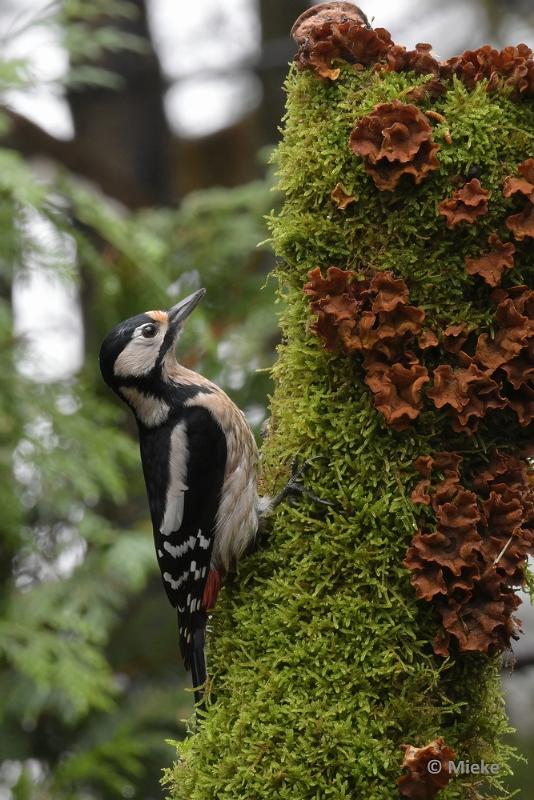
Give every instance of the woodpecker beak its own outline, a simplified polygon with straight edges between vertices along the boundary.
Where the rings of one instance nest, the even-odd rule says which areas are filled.
[[[172,307],[168,312],[169,325],[172,329],[172,330],[177,332],[182,325],[202,299],[206,292],[206,289],[201,288]]]

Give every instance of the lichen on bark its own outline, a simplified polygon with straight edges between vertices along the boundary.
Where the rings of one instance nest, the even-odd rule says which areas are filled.
[[[404,560],[418,530],[436,523],[414,462],[443,451],[462,455],[463,492],[477,492],[477,476],[499,448],[516,457],[529,442],[528,411],[515,412],[515,386],[501,389],[510,402],[489,402],[470,427],[434,401],[446,366],[475,373],[479,366],[455,365],[460,349],[474,363],[478,341],[484,352],[493,347],[496,308],[505,296],[490,297],[494,288],[465,267],[487,250],[490,235],[510,242],[506,219],[527,201],[503,194],[503,185],[534,152],[534,105],[531,97],[513,95],[514,88],[480,74],[469,86],[450,72],[440,76],[440,92],[417,91],[436,77],[417,73],[401,59],[403,71],[376,70],[374,63],[358,69],[340,60],[327,64],[335,80],[292,68],[287,81],[288,101],[283,140],[276,154],[284,206],[270,221],[274,247],[278,257],[283,339],[274,371],[276,389],[272,399],[270,433],[262,453],[262,486],[267,492],[284,483],[292,457],[313,459],[305,479],[310,489],[336,505],[328,510],[305,498],[277,510],[269,537],[227,583],[210,625],[209,655],[213,700],[198,731],[179,746],[179,761],[166,777],[173,800],[357,798],[388,800],[398,797],[404,744],[421,749],[442,737],[460,760],[500,764],[498,776],[457,775],[441,791],[440,798],[507,797],[499,782],[509,769],[510,752],[502,740],[508,729],[500,688],[500,653],[462,652],[453,646],[447,659],[432,644],[443,630],[433,603],[418,599]],[[425,310],[416,356],[432,378],[423,389],[417,416],[397,431],[374,403],[362,354],[324,348],[305,287],[316,267],[326,276],[329,267],[350,271],[364,282],[385,271],[408,288],[410,305]],[[384,104],[416,102],[431,125],[439,164],[418,185],[408,171],[388,191],[378,188],[363,157],[349,148],[349,136],[359,121]],[[475,179],[487,193],[487,209],[451,227],[438,211],[441,202]],[[531,238],[514,238],[514,261],[500,277],[505,292],[534,278]],[[339,184],[353,201],[344,209],[331,198]]]

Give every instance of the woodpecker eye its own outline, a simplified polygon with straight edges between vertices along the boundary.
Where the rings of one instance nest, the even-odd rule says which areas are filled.
[[[142,328],[142,336],[145,338],[153,338],[156,334],[158,330],[156,324],[149,323]]]

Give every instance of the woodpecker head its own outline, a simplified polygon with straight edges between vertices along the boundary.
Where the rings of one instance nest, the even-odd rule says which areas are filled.
[[[120,386],[157,378],[160,373],[166,356],[173,356],[175,346],[186,320],[205,294],[206,289],[199,289],[166,311],[150,311],[130,318],[116,325],[108,334],[102,344],[100,352],[100,367],[103,378],[110,387],[116,391]]]

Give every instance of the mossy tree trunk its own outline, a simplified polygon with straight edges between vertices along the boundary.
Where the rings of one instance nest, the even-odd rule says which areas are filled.
[[[336,504],[331,510],[304,499],[278,510],[268,542],[244,562],[226,587],[212,622],[209,650],[214,700],[199,730],[180,746],[178,764],[168,776],[173,800],[285,798],[353,798],[388,800],[398,797],[404,744],[421,748],[443,738],[459,759],[500,764],[498,776],[453,776],[440,798],[497,797],[510,755],[501,739],[507,728],[500,688],[501,654],[516,631],[510,614],[516,603],[513,585],[523,582],[528,539],[523,474],[518,457],[527,440],[528,404],[506,369],[533,334],[522,290],[510,290],[532,279],[534,264],[529,236],[516,235],[514,260],[488,279],[488,234],[511,240],[515,223],[505,224],[514,210],[528,217],[527,191],[503,193],[505,182],[534,151],[534,108],[528,93],[518,99],[500,85],[489,92],[485,74],[469,87],[448,68],[414,63],[377,72],[370,58],[359,67],[334,60],[335,79],[322,79],[312,71],[290,70],[284,139],[276,155],[286,204],[271,222],[281,290],[283,341],[276,366],[270,435],[263,449],[263,480],[266,491],[284,482],[292,457],[313,459],[305,480],[312,491]],[[365,119],[392,111],[417,121],[414,148],[405,160],[361,156]],[[492,535],[503,534],[492,517],[497,475],[515,494],[517,515],[509,538],[525,536],[514,563],[519,575],[506,574]],[[508,294],[522,322],[515,318],[515,349],[496,366],[486,365],[507,337],[500,336]],[[403,789],[407,797],[433,797],[440,787],[417,775],[417,763]],[[457,548],[452,555],[424,555],[425,536],[436,530]],[[515,477],[494,465],[504,452],[514,461]],[[440,82],[439,91],[411,91],[432,80]],[[374,48],[383,65],[390,49]],[[468,555],[458,553],[465,542],[473,543]],[[482,260],[468,272],[465,259]],[[391,120],[375,128],[381,136]],[[506,291],[491,294],[500,281]],[[349,201],[339,209],[340,194]]]

